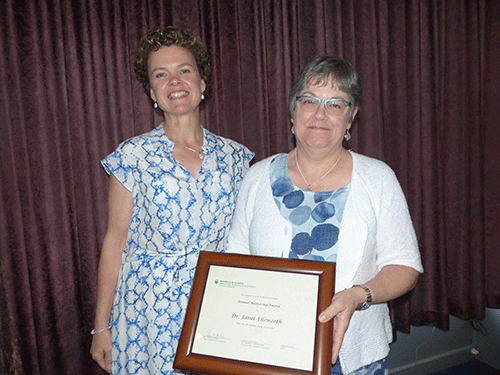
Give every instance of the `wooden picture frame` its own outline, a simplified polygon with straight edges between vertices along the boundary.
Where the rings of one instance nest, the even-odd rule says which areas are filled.
[[[331,373],[332,335],[332,322],[320,323],[316,316],[329,306],[334,293],[335,277],[335,263],[327,262],[201,251],[200,253],[191,293],[173,367],[177,369],[207,374],[224,375],[241,375],[252,374],[325,375]],[[228,310],[243,307],[241,304],[251,303],[257,305],[258,311],[271,310],[267,303],[247,302],[253,297],[264,297],[257,294],[267,294],[276,292],[276,300],[280,299],[279,305],[269,305],[278,309],[287,310],[281,306],[290,304],[299,311],[289,321],[302,316],[302,308],[308,319],[302,324],[293,324],[294,329],[307,329],[307,337],[312,337],[311,346],[307,345],[303,348],[289,346],[283,339],[272,333],[264,344],[250,340],[233,339],[232,335],[248,329],[255,329],[258,334],[272,332],[275,326],[283,323],[282,319],[269,319],[257,316],[262,323],[255,321],[256,317],[251,314],[237,314]],[[294,362],[296,352],[299,358],[304,357],[307,366],[288,367],[288,362],[277,364],[272,360],[262,359],[270,353],[292,353],[290,362]],[[296,287],[305,280],[310,289],[314,284],[318,295],[313,297],[317,306],[308,306],[310,303],[297,304],[302,287]],[[221,327],[232,327],[229,332],[222,335],[218,333],[199,334],[203,330],[210,332],[212,323],[200,323],[200,314],[203,321],[216,311],[217,315],[216,323]],[[272,280],[280,280],[270,287],[262,286],[266,291],[262,293],[253,284],[262,281],[266,285],[268,276]],[[226,301],[226,292],[249,297],[239,297],[237,302]],[[195,349],[199,346],[207,348],[220,347],[220,353]],[[255,350],[263,354],[248,359],[249,353]],[[245,344],[244,350],[240,350],[233,342]],[[222,293],[219,297],[208,299],[212,293]],[[234,275],[232,280],[224,280],[228,274]],[[233,350],[239,354],[225,355]],[[277,340],[269,345],[268,340]],[[209,273],[211,280],[208,287]],[[307,296],[315,293],[309,293],[307,288]]]

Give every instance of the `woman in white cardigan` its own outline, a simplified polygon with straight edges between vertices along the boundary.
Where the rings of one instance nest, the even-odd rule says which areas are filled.
[[[361,80],[350,63],[327,56],[319,56],[305,68],[292,89],[289,100],[289,111],[297,146],[288,153],[275,155],[255,164],[246,175],[239,193],[226,251],[259,255],[330,261],[337,262],[335,293],[331,305],[317,317],[321,322],[334,321],[334,341],[332,351],[332,374],[387,374],[387,357],[392,334],[387,302],[408,292],[413,288],[422,269],[417,241],[405,198],[393,171],[383,162],[349,151],[343,147],[343,140],[350,140],[349,130],[361,104]]]

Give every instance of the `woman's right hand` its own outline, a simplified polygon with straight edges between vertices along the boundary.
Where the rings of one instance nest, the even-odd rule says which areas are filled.
[[[92,357],[106,372],[111,373],[111,359],[112,339],[110,330],[106,330],[106,331],[93,335],[92,343],[90,351]]]

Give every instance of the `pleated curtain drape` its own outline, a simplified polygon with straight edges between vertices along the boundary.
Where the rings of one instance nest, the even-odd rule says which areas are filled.
[[[237,140],[256,152],[256,160],[294,147],[287,112],[287,96],[302,67],[316,55],[329,53],[352,61],[364,82],[364,99],[348,145],[352,150],[383,160],[395,170],[406,195],[419,240],[425,271],[414,291],[390,305],[395,328],[408,332],[410,325],[433,325],[447,330],[450,314],[464,319],[483,318],[485,307],[500,308],[500,214],[500,63],[500,2],[493,0],[422,1],[332,0],[244,0],[80,0],[3,0],[0,9],[0,374],[101,374],[89,353],[94,314],[98,257],[106,226],[108,178],[99,161],[115,149],[121,141],[149,130],[161,121],[134,75],[132,66],[139,39],[150,29],[172,25],[182,27],[204,39],[211,54],[213,73],[211,95],[202,112],[203,126],[217,134]]]

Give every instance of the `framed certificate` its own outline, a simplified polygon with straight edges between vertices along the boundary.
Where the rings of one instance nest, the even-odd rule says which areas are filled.
[[[178,369],[206,374],[226,375],[267,374],[285,374],[318,375],[331,374],[332,322],[320,323],[317,318],[320,312],[329,306],[334,292],[335,263],[201,251],[199,258],[185,319],[173,367]]]

